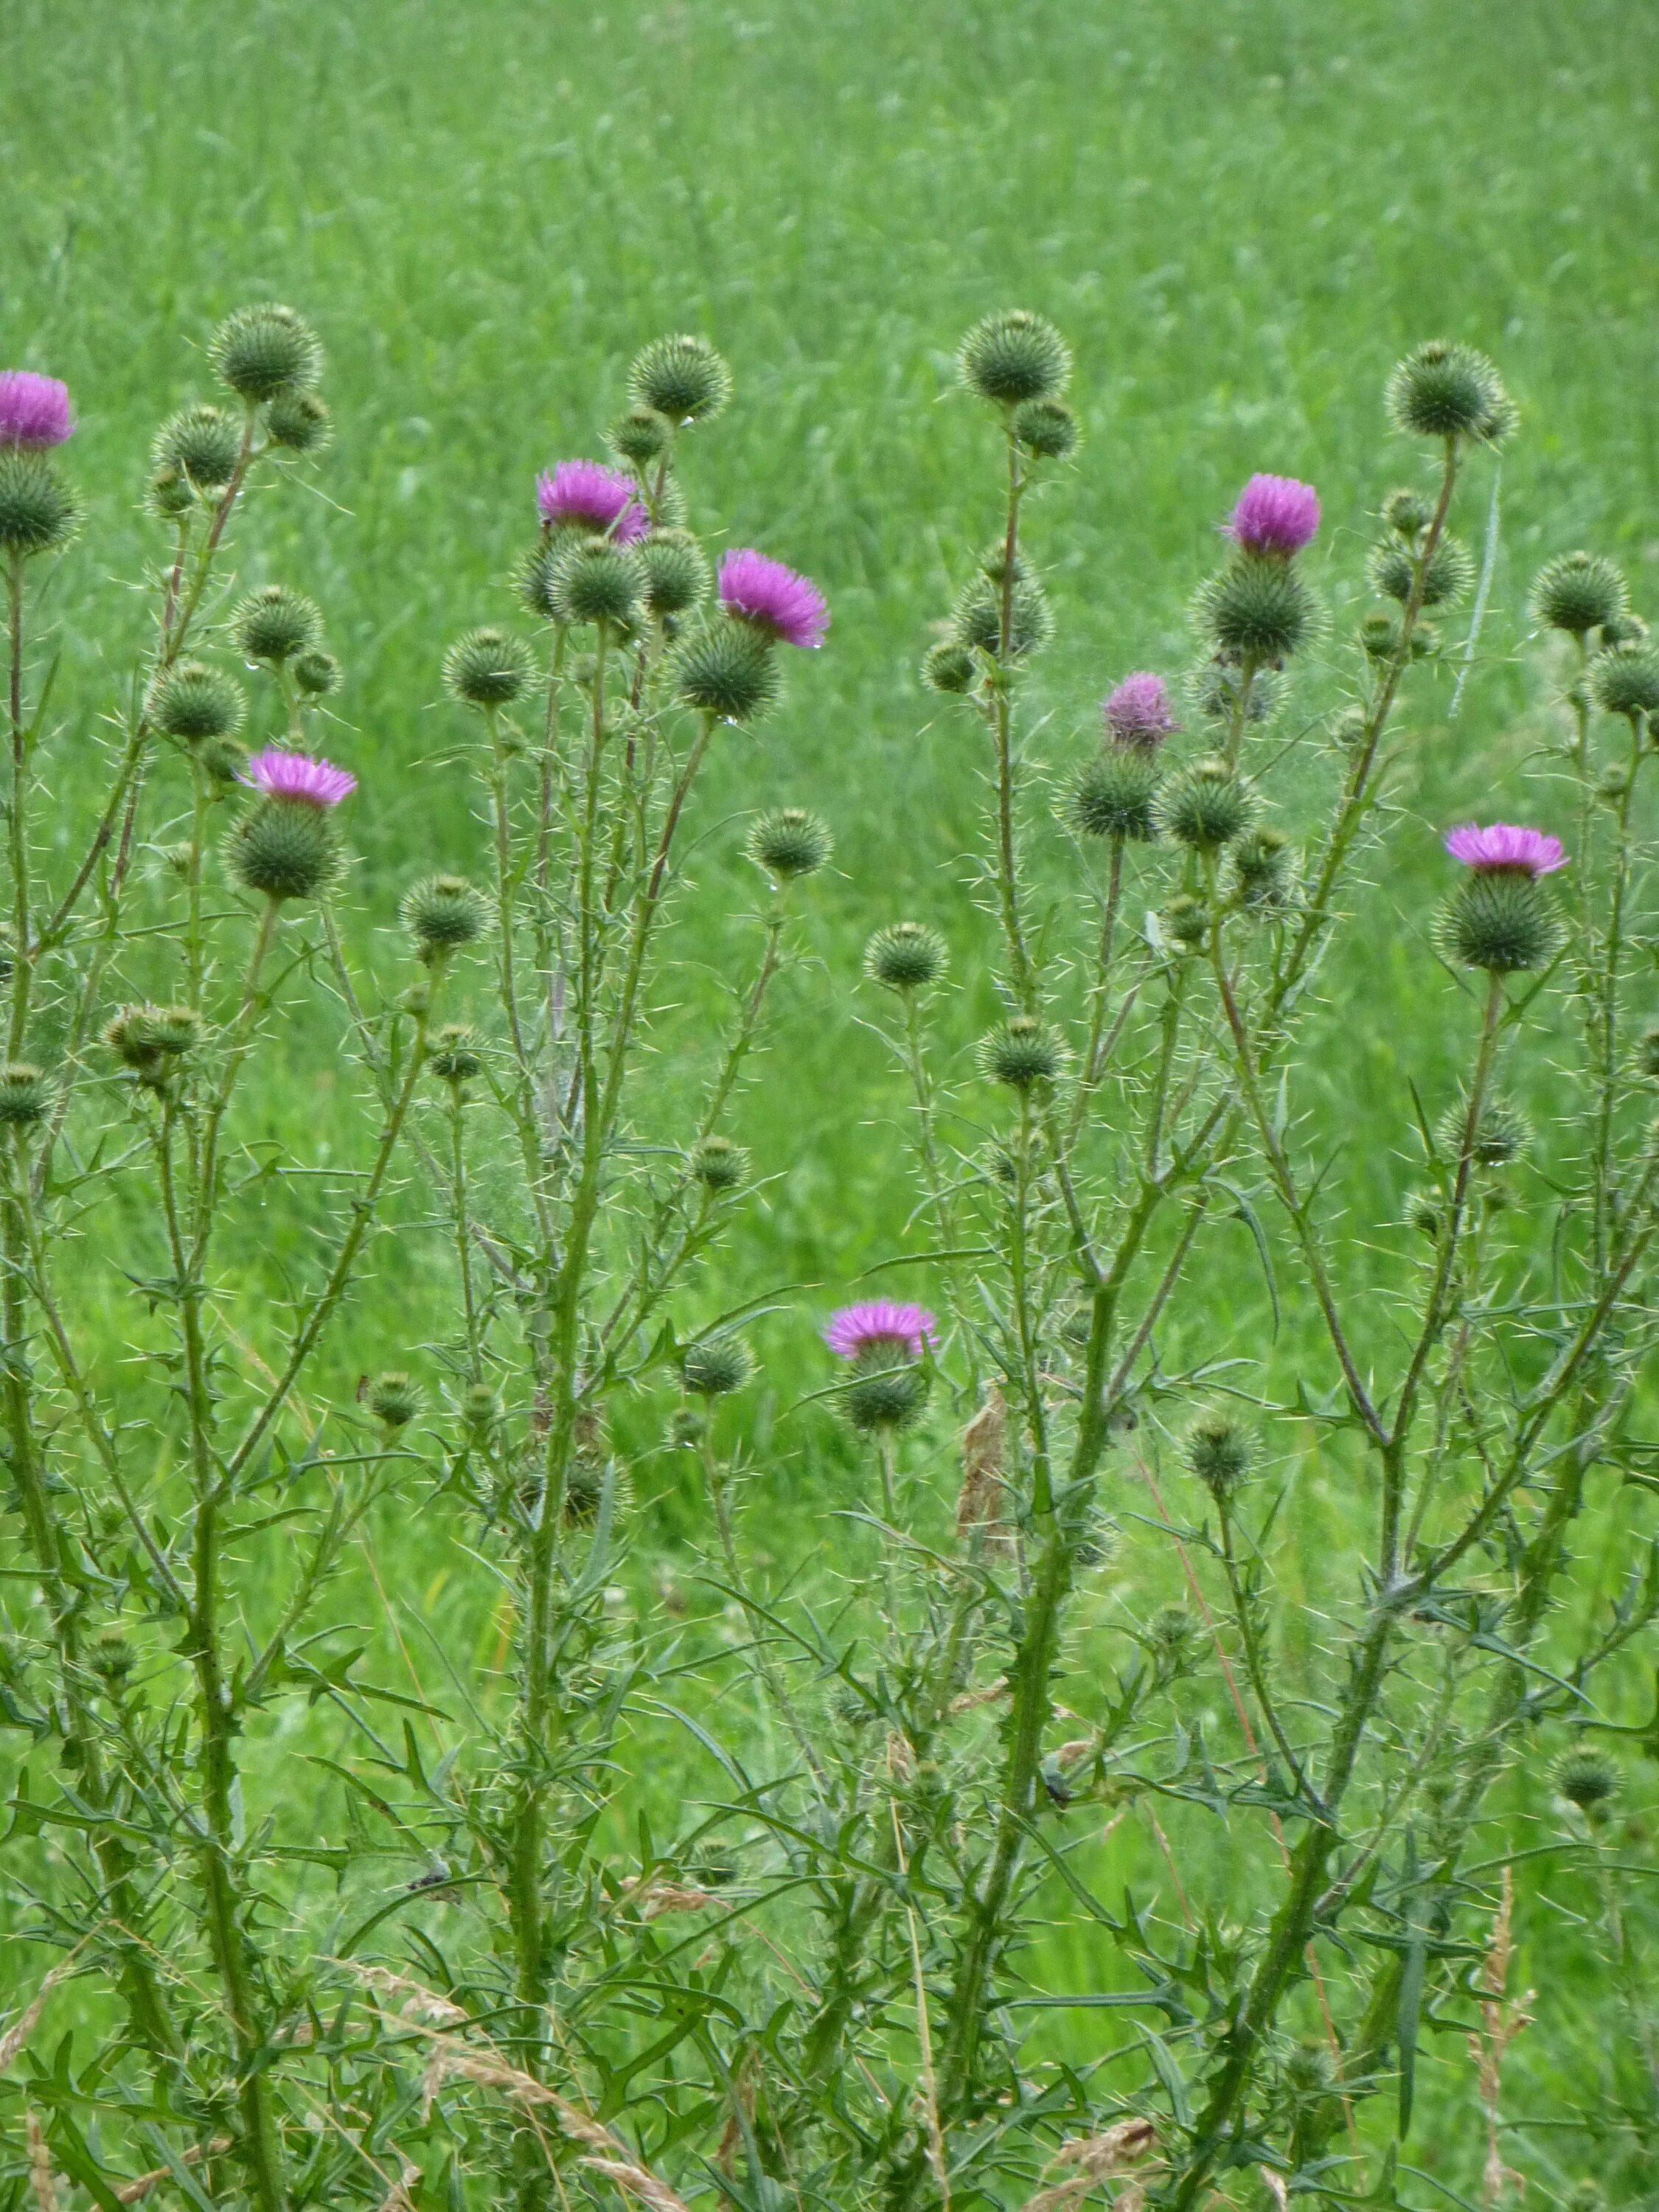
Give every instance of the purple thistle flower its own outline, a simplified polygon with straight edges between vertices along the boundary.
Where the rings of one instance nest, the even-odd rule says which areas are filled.
[[[738,549],[724,555],[718,568],[718,590],[722,603],[731,613],[768,631],[782,641],[805,649],[821,647],[830,620],[824,596],[809,579],[752,549]]]
[[[648,512],[635,496],[631,480],[595,461],[578,459],[563,461],[538,476],[536,486],[538,509],[545,525],[573,524],[610,533],[618,544],[629,545],[647,534],[650,526]]]
[[[25,370],[0,371],[0,445],[36,449],[58,446],[70,438],[74,427],[67,386],[58,380]]]
[[[1472,823],[1454,828],[1444,838],[1444,847],[1449,856],[1476,871],[1521,873],[1534,878],[1556,871],[1567,864],[1562,843],[1557,836],[1527,827],[1499,823],[1484,827]]]
[[[1294,479],[1259,473],[1251,477],[1224,528],[1240,547],[1250,551],[1287,558],[1308,545],[1318,530],[1321,518],[1320,501],[1314,488]]]
[[[240,781],[270,798],[295,801],[323,808],[333,808],[357,788],[356,776],[325,760],[270,745],[249,758]]]
[[[1170,704],[1164,681],[1155,673],[1137,671],[1123,678],[1105,699],[1103,709],[1108,736],[1117,744],[1152,748],[1179,727],[1170,711]]]
[[[930,1311],[915,1304],[877,1300],[857,1303],[836,1312],[823,1334],[827,1346],[838,1357],[853,1360],[869,1349],[881,1347],[903,1351],[908,1357],[918,1359],[937,1333],[936,1317]]]

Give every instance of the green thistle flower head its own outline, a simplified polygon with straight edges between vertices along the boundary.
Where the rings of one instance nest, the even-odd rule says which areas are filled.
[[[8,446],[0,449],[0,554],[27,558],[61,548],[72,536],[77,519],[77,506],[52,461],[42,453]]]
[[[719,616],[690,631],[675,645],[671,670],[677,696],[682,704],[738,724],[750,721],[773,704],[781,687],[775,659],[765,635],[753,625]]]
[[[180,472],[199,490],[216,491],[230,483],[241,451],[242,426],[222,409],[209,404],[197,404],[177,411],[162,424],[152,445],[152,461],[157,471],[171,467]]]
[[[1590,631],[1613,624],[1627,613],[1627,587],[1622,573],[1613,561],[1583,550],[1564,554],[1546,563],[1534,582],[1528,604],[1534,618],[1542,625],[1583,639]]]
[[[1267,555],[1241,554],[1200,589],[1196,607],[1197,621],[1223,661],[1275,668],[1291,657],[1309,638],[1314,625],[1314,602],[1296,564]]]
[[[700,543],[690,532],[671,528],[653,532],[635,550],[635,557],[642,580],[642,592],[647,606],[654,617],[669,617],[681,615],[707,597],[710,582],[709,565]]]
[[[818,816],[802,808],[775,809],[759,817],[751,829],[746,846],[751,858],[776,879],[789,880],[811,874],[825,866],[833,853],[834,842],[827,824]]]
[[[528,645],[513,633],[492,625],[468,631],[447,649],[442,665],[442,682],[452,697],[481,710],[509,705],[520,696],[532,678],[535,660]]]
[[[1055,326],[1044,317],[1021,309],[990,313],[975,325],[963,339],[958,352],[959,372],[966,388],[990,402],[1011,407],[1034,401],[1058,399],[1066,389],[1072,367],[1070,351]]]
[[[754,1358],[746,1344],[736,1336],[717,1334],[687,1346],[682,1358],[682,1374],[686,1389],[694,1395],[709,1398],[729,1395],[744,1387],[754,1372]]]
[[[1042,1024],[1032,1016],[1016,1015],[982,1039],[977,1051],[981,1073],[988,1079],[1023,1092],[1053,1081],[1060,1071],[1062,1053],[1056,1041]]]
[[[1148,747],[1111,746],[1097,754],[1081,770],[1072,795],[1072,816],[1078,828],[1087,836],[1150,842],[1158,834],[1154,800],[1161,772],[1158,756]]]
[[[868,939],[864,957],[865,972],[873,981],[902,995],[936,984],[944,975],[947,963],[947,950],[944,939],[933,929],[915,921],[903,921],[880,928]]]
[[[1255,1457],[1254,1443],[1249,1429],[1231,1412],[1217,1408],[1199,1414],[1188,1427],[1182,1440],[1182,1455],[1189,1469],[1218,1497],[1233,1490],[1249,1474]]]
[[[1389,411],[1397,428],[1408,434],[1498,443],[1515,428],[1516,410],[1491,360],[1468,345],[1434,340],[1418,348],[1395,368],[1386,390]]]
[[[162,733],[189,743],[228,736],[240,728],[246,705],[241,688],[230,677],[198,660],[185,660],[159,672],[150,688],[148,702],[149,719]]]
[[[629,396],[635,410],[649,410],[672,424],[702,423],[714,419],[731,400],[733,382],[728,365],[707,341],[696,336],[676,335],[655,340],[637,356],[629,374]]]
[[[311,387],[319,380],[323,363],[322,348],[313,331],[293,309],[279,305],[261,305],[238,310],[219,325],[210,347],[210,359],[223,382],[246,401],[260,404],[293,389]]]
[[[281,663],[322,641],[322,615],[314,600],[281,584],[270,584],[246,597],[231,617],[232,635],[245,659],[251,662]]]

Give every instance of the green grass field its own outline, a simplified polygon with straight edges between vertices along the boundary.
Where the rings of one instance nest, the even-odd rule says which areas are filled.
[[[817,576],[835,610],[829,648],[796,668],[782,713],[724,748],[701,803],[695,876],[655,1035],[666,1127],[684,1051],[709,1031],[756,934],[742,818],[763,802],[816,806],[836,832],[836,869],[811,887],[811,962],[791,975],[739,1120],[769,1187],[707,1288],[709,1311],[781,1285],[811,1285],[764,1325],[763,1491],[779,1567],[853,1492],[852,1457],[825,1417],[789,1410],[824,1380],[815,1322],[863,1269],[902,1250],[908,1197],[899,1090],[862,1017],[859,954],[877,923],[915,915],[951,939],[964,1046],[993,1003],[967,866],[982,793],[972,734],[916,682],[915,661],[995,511],[994,455],[951,378],[958,333],[988,307],[1021,303],[1052,314],[1074,344],[1085,447],[1032,516],[1062,629],[1037,678],[1041,756],[1059,773],[1091,739],[1098,696],[1127,668],[1185,665],[1187,605],[1236,488],[1255,468],[1316,481],[1328,517],[1313,569],[1343,630],[1380,496],[1408,466],[1382,418],[1382,380],[1409,343],[1443,333],[1490,350],[1523,407],[1523,434],[1504,454],[1492,603],[1456,720],[1443,677],[1413,690],[1399,860],[1326,977],[1303,1102],[1316,1107],[1352,1230],[1339,1257],[1357,1285],[1407,1182],[1408,1079],[1444,1096],[1468,1013],[1424,939],[1441,871],[1433,830],[1503,793],[1530,820],[1547,694],[1522,608],[1538,562],[1582,542],[1625,562],[1641,610],[1659,616],[1659,413],[1653,369],[1651,201],[1659,16],[1644,0],[1092,0],[645,1],[633,7],[423,0],[11,0],[0,16],[0,357],[67,378],[82,422],[70,456],[89,514],[52,590],[65,647],[64,848],[90,805],[75,756],[120,698],[145,613],[131,580],[155,549],[141,499],[153,426],[208,381],[202,346],[216,318],[251,297],[291,300],[323,332],[337,442],[309,489],[265,501],[239,541],[243,578],[290,580],[321,600],[347,673],[329,750],[359,773],[353,896],[381,925],[415,871],[482,866],[459,719],[440,696],[437,661],[453,633],[508,610],[507,572],[532,532],[532,475],[559,455],[595,453],[635,347],[664,329],[705,331],[734,365],[738,404],[693,449],[688,473],[702,515]],[[489,1649],[494,1596],[459,1571],[441,1522],[380,1529],[371,1570],[455,1648]],[[413,1358],[437,1298],[410,1284],[412,1237],[383,1244],[337,1350],[340,1372]],[[319,1024],[295,1028],[270,1129],[350,1142],[340,1077]],[[666,1457],[646,1460],[633,1577],[687,1573],[691,1498]],[[1240,1231],[1183,1346],[1228,1343],[1264,1315],[1261,1276]],[[1309,1468],[1284,1540],[1287,1581],[1306,1589],[1346,1504],[1329,1469]],[[1536,1905],[1571,1975],[1544,2003],[1592,2038],[1597,1990],[1554,1905]],[[246,1266],[275,1290],[301,1246],[250,1235]],[[271,1790],[313,1791],[299,1743],[270,1746]],[[1463,2179],[1480,2167],[1474,2133],[1424,2154]],[[117,1310],[122,1291],[88,1245],[85,1291]],[[1335,651],[1304,690],[1309,717],[1338,696]],[[1574,2086],[1540,2068],[1535,2096],[1566,2114]],[[1481,473],[1462,527],[1480,538],[1492,477]],[[1067,860],[1057,833],[1040,862],[1058,896]],[[1088,1960],[1057,1939],[1052,1971],[1084,1978]],[[1540,2136],[1553,2185],[1576,2170]]]

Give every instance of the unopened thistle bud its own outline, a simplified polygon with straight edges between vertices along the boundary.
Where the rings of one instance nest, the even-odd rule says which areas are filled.
[[[113,1687],[124,1683],[130,1674],[136,1662],[136,1655],[127,1637],[118,1626],[112,1625],[100,1630],[92,1644],[88,1656],[94,1672]]]
[[[164,520],[176,520],[188,513],[195,503],[195,495],[188,478],[175,465],[167,462],[154,472],[149,488],[149,503],[153,513]]]
[[[1493,364],[1484,355],[1462,343],[1433,341],[1419,347],[1395,368],[1387,386],[1387,405],[1396,427],[1406,434],[1444,439],[1455,437],[1497,442],[1514,427],[1514,410]]]
[[[492,626],[470,630],[447,650],[442,665],[442,680],[446,689],[456,700],[480,708],[506,706],[520,696],[532,678],[534,665],[529,645],[511,632]]]
[[[661,459],[672,444],[672,428],[665,416],[649,407],[635,407],[613,422],[606,434],[607,442],[617,456],[637,469],[643,469]]]
[[[1638,1055],[1638,1063],[1644,1076],[1650,1079],[1659,1079],[1659,1028],[1647,1030],[1640,1042]]]
[[[1180,1665],[1193,1650],[1200,1634],[1200,1625],[1195,1616],[1186,1607],[1176,1603],[1162,1607],[1146,1624],[1144,1636],[1163,1672]]]
[[[532,613],[545,620],[556,619],[553,595],[553,580],[562,555],[580,534],[574,531],[556,531],[544,535],[519,562],[514,571],[514,582],[524,605]]]
[[[1208,927],[1208,912],[1204,900],[1184,891],[1171,897],[1162,910],[1160,920],[1164,933],[1181,951],[1191,952],[1199,949],[1204,944]]]
[[[470,1386],[463,1395],[460,1406],[461,1419],[465,1425],[476,1435],[484,1436],[498,1424],[501,1417],[502,1408],[497,1391],[488,1383],[479,1382]]]
[[[194,754],[198,763],[216,786],[216,796],[223,797],[228,788],[245,781],[248,757],[246,748],[230,738],[203,740]]]
[[[931,986],[943,978],[947,963],[947,948],[939,932],[915,921],[903,921],[878,929],[868,940],[864,957],[865,972],[874,981],[902,994]]]
[[[699,542],[689,531],[666,528],[654,532],[638,546],[635,554],[644,600],[651,613],[661,618],[681,615],[707,597],[711,581],[709,564]]]
[[[323,617],[316,603],[306,595],[276,583],[259,588],[244,599],[231,616],[232,633],[240,651],[249,662],[280,663],[321,642]]]
[[[242,690],[229,676],[199,661],[184,660],[160,672],[152,684],[147,704],[149,719],[162,733],[189,743],[228,736],[241,726],[246,703]]]
[[[851,1425],[862,1432],[902,1430],[914,1425],[924,1413],[929,1395],[929,1379],[924,1368],[908,1358],[896,1345],[875,1345],[859,1353],[853,1361],[851,1373],[842,1392],[842,1407]]]
[[[754,1372],[754,1358],[747,1345],[738,1337],[716,1334],[687,1346],[682,1357],[682,1376],[687,1391],[707,1399],[728,1395],[744,1388]]]
[[[638,563],[629,552],[607,539],[589,538],[566,552],[555,565],[550,585],[551,602],[556,619],[576,624],[625,624],[632,617],[641,595],[641,578]]]
[[[209,349],[212,365],[225,384],[245,400],[258,404],[289,391],[314,386],[322,372],[322,347],[310,326],[293,309],[279,305],[261,305],[238,310],[220,325]]]
[[[1385,499],[1381,512],[1381,519],[1388,528],[1407,540],[1414,540],[1431,523],[1434,510],[1431,502],[1419,491],[1408,488],[1394,490]]]
[[[33,1127],[43,1119],[51,1103],[51,1088],[42,1071],[35,1065],[21,1062],[9,1062],[0,1066],[0,1127],[21,1133]]]
[[[788,880],[814,873],[827,863],[834,849],[832,835],[821,817],[804,809],[790,807],[771,811],[757,820],[750,833],[746,846],[751,858],[775,878]]]
[[[996,404],[1014,407],[1030,401],[1056,399],[1065,391],[1072,368],[1070,351],[1055,326],[1042,315],[1015,309],[987,315],[961,341],[957,366],[963,384],[980,397]]]
[[[215,491],[228,484],[234,474],[241,450],[243,431],[241,424],[223,410],[209,403],[185,406],[167,419],[157,433],[152,447],[152,461],[158,471],[170,465],[181,472],[198,489]]]
[[[1606,628],[1623,617],[1627,609],[1627,586],[1620,568],[1609,558],[1578,550],[1553,558],[1540,570],[1530,592],[1529,606],[1534,619],[1543,625],[1582,639],[1591,630]]]
[[[312,391],[297,389],[281,392],[271,401],[265,422],[270,442],[275,447],[301,456],[312,455],[325,448],[331,434],[331,421],[327,405]]]
[[[1196,617],[1223,659],[1275,668],[1292,655],[1307,639],[1313,624],[1313,601],[1295,563],[1265,555],[1244,553],[1206,583],[1199,595]]]
[[[1223,659],[1210,659],[1190,669],[1185,680],[1185,689],[1194,707],[1210,720],[1230,728],[1239,717],[1241,702],[1245,726],[1261,725],[1271,720],[1282,702],[1285,680],[1264,667],[1255,668],[1248,692],[1244,692],[1241,671]]]
[[[201,1016],[187,1006],[158,1006],[146,1004],[124,1006],[109,1021],[103,1030],[104,1042],[130,1071],[146,1086],[159,1089],[170,1080],[185,1055],[198,1045],[204,1030]]]
[[[371,1379],[363,1390],[363,1402],[370,1414],[391,1434],[395,1434],[418,1416],[423,1402],[423,1392],[405,1371],[386,1371]]]
[[[1246,1426],[1229,1412],[1216,1410],[1200,1414],[1189,1426],[1182,1440],[1182,1455],[1189,1469],[1218,1498],[1231,1491],[1248,1474],[1254,1457],[1253,1440]]]
[[[1455,604],[1468,589],[1475,575],[1473,558],[1460,540],[1448,535],[1443,536],[1424,569],[1419,605],[1426,609]],[[1369,565],[1373,587],[1381,594],[1405,605],[1411,597],[1417,577],[1418,562],[1407,548],[1395,541],[1385,539],[1373,549]]]
[[[465,1024],[448,1024],[436,1031],[426,1064],[431,1074],[455,1087],[477,1079],[484,1066],[471,1026]]]
[[[1010,420],[1010,429],[1017,443],[1034,458],[1056,460],[1068,458],[1076,449],[1080,436],[1075,413],[1063,402],[1048,398],[1026,401],[1015,408]]]
[[[1568,1750],[1557,1762],[1553,1777],[1559,1794],[1584,1811],[1602,1806],[1618,1792],[1621,1776],[1615,1762],[1586,1745]]]
[[[61,547],[72,536],[77,516],[76,504],[52,464],[43,453],[21,447],[0,447],[0,553],[26,559]]]
[[[1052,1081],[1060,1071],[1060,1052],[1058,1044],[1042,1023],[1033,1017],[1018,1014],[981,1040],[977,1057],[981,1073],[987,1078],[1023,1092]]]
[[[489,909],[484,897],[465,878],[442,874],[420,879],[406,891],[400,904],[400,916],[422,959],[433,963],[476,941],[488,927]]]
[[[1407,1194],[1401,1216],[1407,1226],[1431,1239],[1438,1237],[1443,1217],[1441,1201],[1433,1191],[1419,1188]]]
[[[972,690],[979,677],[979,665],[970,647],[954,640],[947,639],[935,643],[926,652],[921,665],[922,681],[930,688],[945,695],[959,696]]]
[[[774,703],[781,684],[775,657],[764,636],[750,624],[717,616],[678,641],[672,657],[672,670],[676,695],[682,704],[738,724],[752,720]]]
[[[1003,599],[1001,585],[982,574],[971,580],[960,594],[951,621],[956,642],[965,647],[998,657],[1002,648]],[[1054,623],[1046,593],[1035,580],[1016,581],[1010,596],[1008,658],[1016,661],[1043,648],[1053,638]]]
[[[1643,642],[1621,645],[1597,654],[1589,667],[1590,690],[1596,704],[1606,713],[1629,717],[1659,715],[1659,649]]]
[[[1492,1097],[1483,1102],[1470,1142],[1470,1158],[1476,1166],[1496,1170],[1513,1164],[1525,1156],[1532,1138],[1528,1119],[1504,1099]],[[1442,1117],[1437,1130],[1437,1146],[1443,1158],[1455,1163],[1461,1155],[1468,1124],[1468,1099],[1455,1103]]]
[[[1648,640],[1650,635],[1650,625],[1641,617],[1628,611],[1609,616],[1601,627],[1598,640],[1603,648],[1641,643]]]
[[[637,356],[629,370],[629,392],[635,409],[653,411],[674,424],[699,423],[714,419],[728,404],[732,390],[732,374],[726,362],[704,338],[690,335],[674,335],[653,341]]]
[[[748,1179],[750,1158],[745,1148],[720,1135],[710,1135],[697,1141],[687,1157],[687,1168],[692,1178],[711,1192],[728,1191],[738,1187]]]
[[[1239,899],[1249,908],[1274,907],[1282,902],[1288,888],[1294,854],[1285,834],[1269,826],[1249,830],[1236,842],[1231,854]]]
[[[1072,816],[1079,829],[1089,836],[1148,842],[1158,836],[1154,799],[1160,776],[1158,755],[1148,748],[1112,745],[1097,755],[1081,770],[1072,795]]]
[[[307,699],[316,700],[330,695],[338,689],[343,680],[343,672],[339,661],[331,653],[319,647],[310,647],[296,655],[293,663],[292,673],[297,690]]]
[[[1546,965],[1560,944],[1561,927],[1550,895],[1540,884],[1521,874],[1478,873],[1455,892],[1438,917],[1435,936],[1443,956],[1457,963],[1497,974],[1522,972]]]
[[[247,890],[276,901],[316,896],[327,888],[341,871],[342,857],[331,816],[321,807],[297,800],[272,798],[258,804],[230,832],[226,848],[226,863],[233,878]]]
[[[1160,826],[1178,842],[1198,850],[1213,852],[1236,840],[1250,824],[1256,808],[1254,793],[1219,756],[1203,758],[1163,786],[1156,809]]]
[[[1347,751],[1354,750],[1363,744],[1370,726],[1370,714],[1365,708],[1357,703],[1352,703],[1338,710],[1328,726],[1330,740],[1339,750]]]

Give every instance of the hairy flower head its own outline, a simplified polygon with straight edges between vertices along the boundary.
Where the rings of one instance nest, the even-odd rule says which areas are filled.
[[[823,1334],[827,1346],[838,1357],[852,1360],[873,1349],[881,1348],[918,1359],[937,1334],[937,1320],[932,1312],[915,1304],[878,1300],[860,1302],[836,1312]]]
[[[1125,677],[1104,699],[1103,711],[1108,737],[1119,744],[1154,746],[1179,727],[1170,711],[1167,691],[1162,678],[1155,673],[1138,671]]]
[[[1499,871],[1521,874],[1534,878],[1555,872],[1567,864],[1560,839],[1528,827],[1503,823],[1483,826],[1469,823],[1453,829],[1443,840],[1446,851],[1454,859],[1479,872]]]
[[[250,757],[240,780],[268,797],[301,802],[320,808],[331,809],[357,789],[356,776],[325,760],[270,745]]]
[[[824,596],[809,579],[750,548],[727,551],[718,566],[718,591],[722,604],[733,615],[768,632],[781,641],[805,649],[821,647],[830,620]]]
[[[536,484],[538,506],[544,522],[550,526],[568,525],[610,533],[617,544],[629,545],[646,535],[650,528],[649,515],[635,496],[630,479],[599,463],[586,459],[560,461],[551,471],[538,474]]]
[[[57,379],[26,370],[0,371],[0,445],[34,449],[59,446],[71,435],[74,427],[67,386]]]
[[[1226,534],[1248,550],[1288,558],[1305,547],[1317,532],[1321,518],[1320,501],[1314,488],[1294,479],[1257,472],[1250,477],[1224,526]]]

